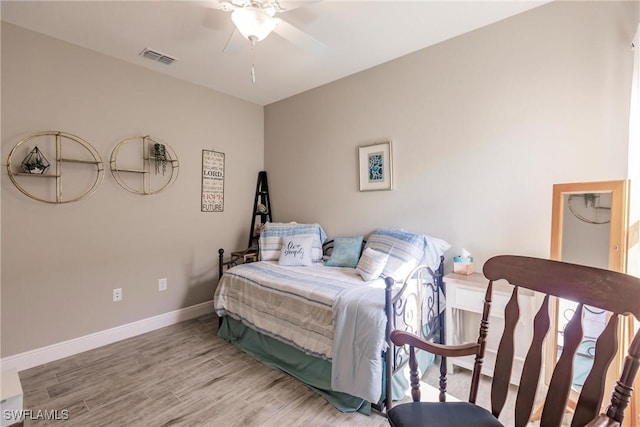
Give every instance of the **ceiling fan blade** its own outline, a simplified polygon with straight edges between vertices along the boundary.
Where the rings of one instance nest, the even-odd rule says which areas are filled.
[[[199,0],[201,1],[196,1],[191,3],[193,4],[200,7],[211,9],[224,10],[224,5],[218,1],[216,0]]]
[[[278,3],[284,11],[290,11],[298,8],[310,6],[310,5],[321,2],[323,0],[279,0]]]
[[[228,40],[223,50],[223,53],[228,54],[238,53],[244,46],[248,42],[240,33],[235,27],[234,30]]]
[[[278,25],[275,27],[274,32],[300,48],[303,50],[316,55],[322,53],[327,47],[326,45],[289,23],[279,18],[274,18],[278,21]]]

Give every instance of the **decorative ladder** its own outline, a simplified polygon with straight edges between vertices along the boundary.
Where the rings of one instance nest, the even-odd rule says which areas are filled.
[[[256,229],[256,219],[259,218],[259,227],[260,227],[267,222],[272,222],[272,212],[270,202],[269,191],[266,171],[260,171],[258,176],[254,201],[252,218],[250,231],[249,232],[249,239],[248,248],[257,247],[259,236],[259,229]]]

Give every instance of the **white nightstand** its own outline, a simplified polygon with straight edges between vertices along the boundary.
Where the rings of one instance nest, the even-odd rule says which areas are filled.
[[[446,289],[446,301],[445,318],[446,344],[458,344],[477,341],[485,294],[489,281],[480,273],[465,275],[450,273],[444,277]],[[485,352],[485,358],[482,371],[485,375],[492,376],[495,364],[495,356],[504,327],[504,309],[513,291],[513,287],[505,282],[494,282],[493,294],[489,320],[489,330]],[[525,289],[520,289],[518,296],[520,307],[520,318],[515,331],[516,342],[515,347],[515,359],[510,383],[518,384],[525,356],[532,339],[532,332],[533,316],[535,312],[535,292]],[[453,367],[457,366],[468,369],[473,369],[474,356],[460,358],[447,358],[447,369],[449,373],[453,373]]]

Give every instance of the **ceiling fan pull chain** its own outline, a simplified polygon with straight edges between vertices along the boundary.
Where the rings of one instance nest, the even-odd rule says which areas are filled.
[[[251,47],[250,58],[251,56],[251,75],[252,83],[255,84],[255,75],[254,58],[254,54],[255,44],[256,40],[255,37],[250,37]]]

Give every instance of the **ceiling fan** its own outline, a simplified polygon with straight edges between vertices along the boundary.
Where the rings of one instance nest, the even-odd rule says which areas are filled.
[[[326,48],[324,44],[298,28],[276,15],[317,2],[317,0],[299,1],[273,0],[218,0],[218,5],[220,9],[231,13],[231,18],[236,28],[225,45],[224,53],[233,53],[239,51],[247,39],[253,47],[259,41],[263,40],[270,34],[274,32],[305,51],[314,54],[319,53]]]

